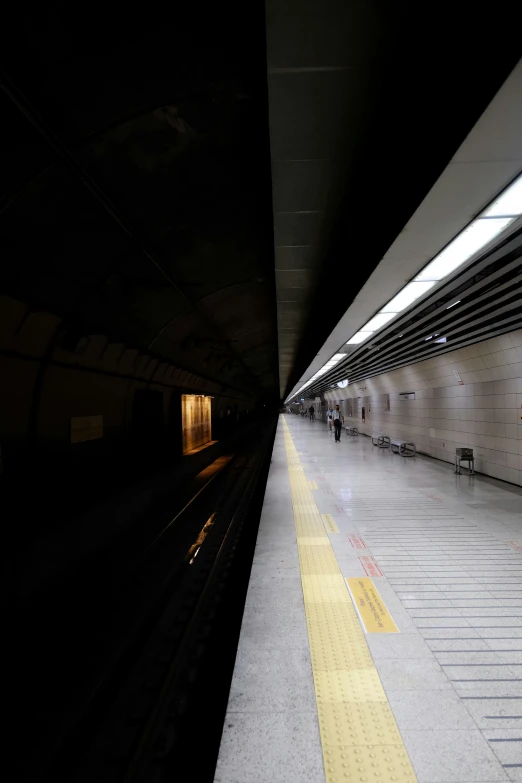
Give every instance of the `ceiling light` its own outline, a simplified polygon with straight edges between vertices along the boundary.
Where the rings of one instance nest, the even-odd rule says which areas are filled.
[[[443,337],[436,340],[434,341],[437,343],[445,343],[447,342],[447,338],[445,337]]]
[[[430,336],[426,338],[425,337],[425,341],[429,341],[430,340],[433,338],[433,335]]]
[[[493,204],[483,213],[484,217],[515,216],[522,214],[522,174],[511,186],[507,188]]]
[[[405,309],[415,301],[426,293],[436,282],[430,280],[428,281],[418,281],[412,282],[406,285],[386,306],[382,308],[381,312],[385,312],[398,313]]]
[[[351,337],[347,342],[347,344],[358,344],[362,342],[366,339],[373,334],[373,331],[363,331],[361,330]]]
[[[448,276],[485,247],[519,216],[522,215],[522,173],[492,204],[455,238],[409,283],[404,286],[402,290],[355,334],[347,341],[346,345],[354,345],[362,343],[376,331],[380,330],[385,324],[426,294],[435,284]],[[301,388],[305,388],[315,379],[326,372],[346,354],[335,354],[329,362]],[[445,308],[449,309],[459,304],[460,299]],[[426,341],[438,336],[437,333],[425,339]],[[435,342],[446,342],[446,338],[442,337]]]
[[[375,331],[379,329],[383,326],[394,317],[398,313],[390,312],[380,312],[372,318],[364,327],[364,331]]]
[[[470,226],[459,235],[440,253],[429,263],[415,279],[415,281],[439,281],[451,273],[486,245],[506,227],[514,219],[509,217],[502,218],[478,219],[472,222]]]

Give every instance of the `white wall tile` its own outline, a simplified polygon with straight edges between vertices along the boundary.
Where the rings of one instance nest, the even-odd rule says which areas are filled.
[[[514,483],[521,483],[522,459],[522,329],[508,335],[504,335],[385,374],[359,382],[354,387],[328,392],[325,396],[331,401],[361,396],[367,412],[367,422],[363,425],[356,414],[351,421],[369,435],[374,430],[414,439],[420,451],[453,463],[455,447],[467,446],[475,449],[477,471]],[[401,391],[416,391],[416,400],[401,401],[397,397]],[[391,411],[384,411],[384,394],[390,394]],[[464,381],[464,386],[457,383],[452,369],[457,369]]]

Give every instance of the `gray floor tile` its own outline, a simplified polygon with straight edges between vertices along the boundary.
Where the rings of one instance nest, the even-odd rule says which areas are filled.
[[[309,647],[308,634],[304,612],[289,611],[283,612],[263,611],[257,610],[244,614],[241,630],[241,635],[239,645],[239,650],[260,648],[267,649],[286,649]]]
[[[454,651],[447,652],[435,651],[435,656],[438,662],[442,667],[457,668],[468,665],[472,668],[477,668],[481,664],[486,666],[494,664],[501,663],[501,659],[492,650],[472,651],[467,650],[458,652]]]
[[[475,783],[487,781],[507,781],[508,776],[486,741],[478,730],[461,730],[457,732],[450,730],[424,731],[406,730],[401,733],[420,783]]]
[[[439,661],[439,653],[446,651],[454,652],[457,651],[489,651],[491,648],[486,641],[478,638],[469,639],[467,638],[444,638],[442,639],[428,639],[426,642],[431,651],[435,654],[435,656]]]
[[[521,717],[522,714],[520,698],[500,698],[500,696],[508,696],[504,687],[501,693],[498,694],[499,698],[477,698],[462,700],[468,711],[473,718],[476,724],[483,732],[485,736],[489,736],[489,732],[496,730],[502,732],[511,730],[520,732],[520,736],[522,736],[521,723]]]
[[[289,578],[300,579],[300,571],[299,564],[294,562],[294,558],[286,558],[279,555],[273,556],[266,555],[258,557],[252,567],[251,574],[252,578],[271,576],[287,579]]]
[[[368,634],[366,638],[373,657],[376,661],[384,659],[402,659],[407,660],[417,658],[429,658],[433,661],[434,657],[428,645],[419,634],[411,633],[400,633],[398,634]]]
[[[412,691],[397,691],[387,690],[387,696],[400,730],[415,730],[422,726],[422,731],[439,730],[459,730],[464,729],[473,730],[477,728],[474,721],[458,695],[452,690]]]
[[[267,575],[263,577],[255,577],[251,579],[247,595],[247,603],[254,609],[275,611],[294,610],[304,610],[304,606],[301,582],[300,578],[271,577]]]
[[[489,742],[490,747],[495,754],[509,776],[510,771],[517,769],[516,764],[520,770],[522,767],[522,740],[520,737],[515,741],[499,741]]]
[[[311,713],[282,712],[270,715],[262,714],[228,713],[215,776],[215,783],[303,783],[325,783],[324,767],[318,729],[317,716]]]
[[[451,684],[441,668],[434,659],[426,658],[418,658],[406,660],[402,658],[396,659],[376,659],[376,664],[379,675],[386,690],[429,690],[452,689]]]
[[[503,665],[499,666],[483,664],[473,666],[461,666],[443,667],[447,675],[451,682],[458,683],[492,681],[501,681],[508,682],[516,679],[516,675],[512,673],[509,667]]]
[[[228,705],[228,712],[280,712],[285,711],[316,712],[316,704],[309,649],[305,647],[300,649],[241,649],[241,654],[237,657]]]

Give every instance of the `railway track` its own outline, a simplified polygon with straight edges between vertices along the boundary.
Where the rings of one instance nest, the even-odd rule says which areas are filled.
[[[48,781],[127,783],[149,780],[174,779],[212,780],[232,670],[275,429],[273,422],[234,455],[228,455],[193,486],[194,491],[171,518],[156,519],[150,526],[151,536],[143,541],[141,531],[136,538],[139,546],[127,547],[125,562],[116,568],[111,603],[94,632],[98,641],[88,643],[89,650],[105,648],[83,686],[81,710],[64,706],[60,728],[42,753],[29,754],[19,779],[44,783]],[[201,719],[205,726],[205,753],[192,748],[195,737],[200,737]],[[103,574],[115,552],[103,553]]]

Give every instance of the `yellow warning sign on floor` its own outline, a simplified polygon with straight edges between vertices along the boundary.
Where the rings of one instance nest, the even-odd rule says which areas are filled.
[[[371,578],[366,577],[364,578],[347,578],[346,581],[361,619],[368,633],[399,633],[398,629],[389,613],[385,604]]]

